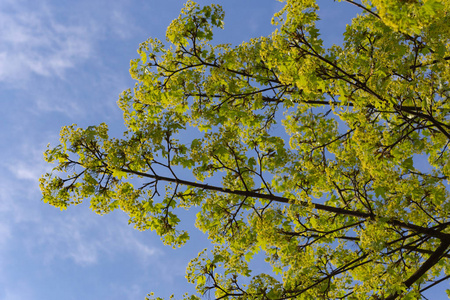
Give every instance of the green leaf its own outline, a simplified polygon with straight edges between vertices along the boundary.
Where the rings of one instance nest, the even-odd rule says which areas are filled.
[[[119,208],[129,216],[129,223],[139,230],[153,230],[168,246],[181,247],[192,235],[188,209],[196,213],[195,225],[210,241],[212,260],[204,251],[187,266],[187,279],[196,286],[198,295],[209,293],[215,298],[288,299],[326,299],[419,298],[422,287],[432,286],[447,269],[446,251],[450,205],[448,181],[450,174],[450,108],[447,100],[450,89],[449,57],[450,7],[444,0],[392,1],[384,0],[362,1],[362,10],[347,24],[342,45],[332,45],[316,23],[319,19],[319,5],[313,0],[287,0],[281,11],[273,17],[277,27],[271,35],[255,38],[237,45],[227,45],[212,41],[215,27],[222,28],[224,13],[219,5],[203,6],[188,0],[179,17],[166,28],[167,43],[151,38],[139,46],[140,58],[132,60],[130,72],[137,85],[121,94],[118,104],[124,114],[125,131],[123,137],[109,138],[106,124],[81,129],[74,125],[62,127],[60,144],[46,149],[44,157],[54,168],[39,180],[43,202],[64,209],[87,200],[95,213],[104,214]]]
[[[413,159],[414,158],[410,157],[408,158],[402,162],[402,167],[407,170],[411,170],[414,169],[413,166]]]

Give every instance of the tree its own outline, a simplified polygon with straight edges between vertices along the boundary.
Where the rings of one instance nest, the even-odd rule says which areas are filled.
[[[44,152],[46,161],[56,164],[52,172],[41,177],[43,201],[63,209],[87,199],[95,213],[104,214],[119,208],[128,214],[136,229],[156,231],[167,245],[181,246],[190,236],[177,227],[179,209],[199,208],[195,226],[207,233],[215,248],[193,259],[187,269],[187,279],[195,284],[200,294],[211,293],[215,298],[264,299],[420,299],[423,292],[450,277],[450,197],[447,182],[450,171],[450,85],[450,2],[446,0],[363,0],[362,4],[346,0],[362,9],[344,32],[344,45],[325,48],[316,27],[318,5],[312,0],[286,0],[285,6],[273,19],[276,29],[271,36],[256,38],[235,47],[213,43],[213,28],[223,28],[223,10],[215,5],[201,7],[189,1],[180,15],[167,29],[167,45],[152,38],[139,45],[140,58],[131,62],[131,75],[137,82],[134,90],[125,91],[118,102],[123,111],[127,130],[122,138],[109,138],[106,124],[81,129],[75,125],[64,127],[61,132],[61,144]],[[251,261],[259,251],[263,254],[272,274],[251,274]]]

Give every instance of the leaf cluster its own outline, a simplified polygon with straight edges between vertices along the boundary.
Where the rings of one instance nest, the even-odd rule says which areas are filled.
[[[109,138],[106,124],[81,129],[73,125],[61,129],[61,144],[46,151],[45,159],[57,167],[41,178],[42,200],[62,209],[89,200],[93,211],[104,214],[118,208],[125,211],[138,229],[156,231],[168,245],[179,246],[188,240],[189,234],[179,228],[179,209],[199,208],[195,225],[207,235],[215,247],[193,259],[187,269],[187,279],[195,285],[200,294],[211,294],[218,299],[420,299],[424,291],[449,278],[450,220],[450,195],[448,191],[450,127],[450,79],[449,2],[442,0],[390,1],[379,0],[342,3],[357,5],[362,11],[346,28],[343,45],[324,48],[317,25],[319,7],[314,0],[287,0],[284,7],[273,19],[276,28],[272,35],[253,39],[240,45],[214,44],[213,31],[223,27],[224,13],[219,5],[201,7],[189,0],[178,18],[168,26],[166,43],[151,38],[139,46],[139,58],[131,62],[130,73],[137,83],[134,88],[124,92],[117,103],[123,111],[127,130],[121,139]],[[261,256],[272,273],[253,273],[255,263]]]

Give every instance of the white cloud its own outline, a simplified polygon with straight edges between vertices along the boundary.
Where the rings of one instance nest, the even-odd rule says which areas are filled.
[[[97,216],[85,208],[79,207],[73,207],[62,213],[51,221],[46,221],[42,220],[40,227],[36,229],[35,236],[32,240],[30,239],[27,246],[31,253],[41,253],[43,259],[48,263],[68,259],[81,266],[87,266],[97,264],[102,259],[106,257],[110,258],[125,253],[131,254],[136,257],[144,266],[157,256],[162,254],[161,250],[146,244],[140,239],[134,229],[127,227],[125,218],[117,214],[113,216],[103,217]]]
[[[21,161],[14,164],[10,164],[8,167],[12,174],[13,174],[19,179],[24,180],[28,180],[32,181],[37,182],[40,176],[41,175],[45,173],[44,171],[48,169],[47,167],[40,163],[35,163],[35,164],[31,166],[28,164],[24,162]]]
[[[134,269],[139,268],[142,274],[156,273],[159,279],[174,276],[162,260],[167,258],[162,249],[162,244],[154,234],[138,232],[127,225],[127,218],[122,212],[103,217],[98,216],[89,210],[87,203],[62,212],[41,202],[37,179],[52,167],[43,161],[42,153],[47,142],[57,143],[58,126],[72,123],[76,114],[78,123],[98,123],[99,119],[116,120],[118,115],[115,102],[119,92],[128,86],[128,74],[126,68],[130,57],[118,57],[123,48],[113,48],[125,39],[135,38],[133,14],[129,9],[130,1],[109,2],[105,0],[94,1],[82,0],[65,5],[56,0],[0,0],[0,88],[5,88],[4,112],[9,115],[4,119],[6,140],[0,146],[0,150],[5,158],[0,165],[0,299],[33,299],[33,294],[37,288],[32,276],[48,276],[39,273],[43,268],[50,274],[57,265],[88,272],[112,264],[122,271],[124,258],[128,266]],[[14,283],[16,276],[21,277],[30,288],[30,292]],[[136,285],[123,291],[124,295],[139,293]],[[118,72],[119,58],[124,66],[122,75]],[[138,45],[135,40],[131,46],[133,54]]]
[[[11,282],[8,283],[14,285],[14,286],[8,285],[10,286],[5,287],[2,297],[3,300],[18,300],[29,299],[33,299],[32,293],[30,287],[23,283]]]
[[[119,253],[131,253],[145,265],[162,252],[156,248],[143,242],[141,233],[127,226],[127,217],[122,213],[114,213],[110,216],[101,217],[93,213],[88,207],[88,202],[80,206],[70,207],[67,211],[63,212],[39,201],[41,197],[37,182],[40,175],[49,171],[52,166],[44,162],[42,154],[44,148],[43,144],[33,144],[33,140],[22,143],[15,153],[15,157],[0,164],[7,170],[0,173],[0,240],[0,257],[2,250],[8,247],[8,242],[14,235],[15,230],[21,226],[29,228],[21,238],[21,243],[25,243],[29,253],[43,253],[42,259],[50,263],[56,260],[70,260],[79,265],[85,266],[96,264],[102,256],[113,256]]]
[[[151,242],[139,232],[127,225],[127,217],[122,213],[115,213],[111,215],[102,217],[94,214],[88,207],[88,203],[78,206],[69,208],[63,212],[39,201],[40,196],[38,191],[31,192],[22,186],[20,182],[14,183],[8,180],[5,184],[0,185],[0,244],[0,270],[6,261],[5,253],[17,247],[21,249],[21,255],[30,255],[36,261],[40,261],[50,264],[61,261],[68,260],[80,266],[89,266],[97,264],[100,260],[111,259],[122,255],[131,256],[140,261],[142,266],[148,265],[163,253],[160,248],[162,244],[154,244],[156,239]],[[20,239],[16,239],[17,235],[20,235]]]
[[[124,39],[132,39],[142,29],[136,25],[135,19],[129,11],[130,1],[117,1],[112,3],[104,0],[95,1],[83,0],[64,5],[52,0],[33,1],[29,0],[0,1],[0,88],[10,89],[20,91],[19,96],[29,104],[22,105],[32,115],[38,113],[61,113],[69,117],[78,116],[78,119],[83,116],[103,113],[108,116],[112,110],[118,110],[115,103],[119,93],[129,86],[128,61],[133,57],[127,53],[125,56],[116,55],[124,44]],[[139,42],[133,41],[129,48],[137,49]]]
[[[130,18],[123,12],[127,10],[119,4],[121,3],[115,2],[116,6],[112,8],[112,10],[110,14],[110,18],[109,23],[112,25],[110,29],[114,35],[122,39],[126,39],[132,35],[131,32],[139,30],[138,26],[131,25]]]
[[[23,80],[31,75],[54,76],[62,76],[67,69],[73,67],[79,62],[89,57],[92,49],[91,32],[86,24],[63,24],[57,20],[55,13],[46,7],[44,2],[36,2],[41,4],[28,9],[29,3],[22,1],[11,2],[0,4],[0,80],[9,83],[18,80]]]
[[[7,223],[0,223],[0,249],[4,247],[7,243],[7,242],[11,237],[11,230]],[[1,264],[1,258],[0,260],[0,266]],[[1,210],[1,206],[0,208]]]
[[[20,146],[15,149],[14,157],[0,164],[4,166],[8,169],[10,174],[20,181],[24,180],[33,182],[34,186],[30,186],[28,182],[26,184],[28,188],[27,190],[35,192],[37,189],[38,180],[42,174],[50,171],[53,166],[44,161],[43,153],[46,149],[43,143],[33,144],[37,141],[24,140],[26,141],[21,141]],[[23,181],[21,184],[25,184]],[[31,190],[30,187],[34,187]]]
[[[36,204],[36,196],[37,188],[33,189],[28,188],[30,187],[29,182],[20,182],[15,180],[14,177],[4,176],[0,176],[0,226],[5,234],[0,236],[0,257],[1,255],[1,246],[6,245],[1,243],[7,241],[9,237],[13,237],[14,231],[17,224],[28,222],[36,222],[40,219],[39,215],[39,211],[35,210]],[[7,172],[1,172],[7,174]]]

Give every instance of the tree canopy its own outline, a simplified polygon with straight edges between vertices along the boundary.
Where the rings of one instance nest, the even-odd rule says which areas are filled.
[[[60,144],[45,151],[45,161],[56,164],[53,171],[41,177],[42,201],[63,209],[87,200],[95,213],[104,214],[119,208],[129,215],[129,221],[139,230],[153,229],[168,245],[180,246],[190,238],[179,226],[179,209],[197,209],[196,226],[207,235],[215,246],[192,260],[187,269],[187,280],[195,284],[199,295],[208,294],[218,299],[421,299],[424,291],[450,278],[450,197],[448,183],[450,172],[450,40],[450,2],[446,0],[379,0],[347,1],[341,5],[356,5],[362,10],[345,29],[343,45],[324,46],[317,25],[319,8],[315,0],[285,0],[285,7],[273,17],[274,31],[270,36],[254,38],[237,46],[213,43],[213,31],[223,27],[224,13],[219,5],[201,7],[190,1],[167,29],[166,42],[151,38],[139,45],[139,58],[132,61],[130,72],[137,84],[121,95],[118,103],[123,112],[127,129],[122,138],[109,137],[107,124],[82,128],[73,125],[62,128]],[[252,261],[261,255],[265,257],[267,273],[252,273]]]

